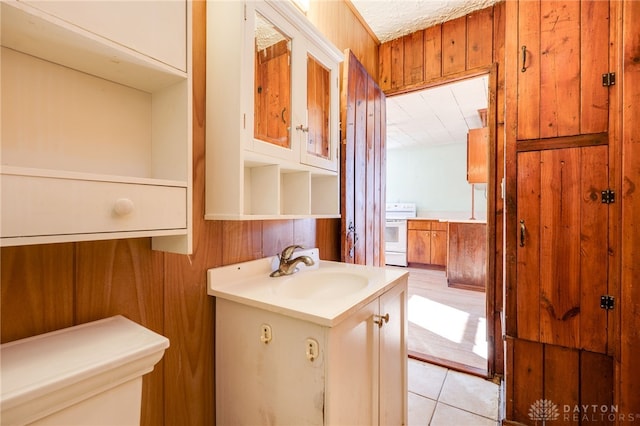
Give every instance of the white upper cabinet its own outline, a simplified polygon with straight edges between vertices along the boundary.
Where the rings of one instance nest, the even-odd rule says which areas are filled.
[[[2,246],[139,237],[152,237],[153,249],[185,253],[191,252],[192,156],[191,2],[181,1],[102,2],[88,1],[23,1],[1,0],[1,120]]]
[[[207,144],[206,219],[263,219],[289,217],[339,217],[339,201],[338,152],[339,148],[339,65],[343,55],[288,1],[258,1],[254,2],[211,2],[207,8]]]

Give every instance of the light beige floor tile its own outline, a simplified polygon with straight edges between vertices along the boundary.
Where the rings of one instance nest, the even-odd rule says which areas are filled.
[[[497,421],[482,417],[472,413],[438,402],[432,419],[430,425],[431,426],[496,426]]]
[[[473,376],[450,370],[447,374],[438,401],[479,415],[496,420],[498,416],[498,399],[499,389],[498,385],[479,377]]]
[[[436,406],[436,401],[413,393],[409,391],[408,398],[408,426],[428,426]]]
[[[447,374],[447,369],[442,367],[431,364],[421,362],[413,359],[409,359],[408,364],[408,387],[409,391],[425,397],[437,400],[440,394],[443,383]]]

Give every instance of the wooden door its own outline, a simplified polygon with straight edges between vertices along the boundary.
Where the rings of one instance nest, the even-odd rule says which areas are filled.
[[[563,0],[545,1],[519,1],[518,6],[518,59],[517,140],[525,140],[606,132],[608,128],[608,88],[602,84],[602,74],[609,73],[609,1]]]
[[[520,227],[517,254],[517,334],[519,338],[545,343],[603,353],[607,351],[607,310],[600,307],[601,296],[608,294],[608,223],[609,205],[601,201],[601,192],[608,188],[608,146],[601,146],[555,149],[517,153],[517,214]]]
[[[346,49],[341,100],[342,109],[341,130],[342,137],[341,152],[341,170],[342,258],[343,262],[379,266],[384,265],[385,178],[386,156],[385,140],[386,136],[385,96],[380,88],[351,51]]]

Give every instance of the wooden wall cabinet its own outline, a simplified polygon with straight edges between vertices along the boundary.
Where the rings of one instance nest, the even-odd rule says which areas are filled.
[[[470,129],[467,136],[467,181],[471,184],[487,183],[488,177],[488,170],[487,166],[488,156],[488,139],[489,135],[487,126],[482,128]]]
[[[218,390],[216,400],[217,424],[262,424],[266,415],[274,424],[355,425],[407,425],[407,283],[406,279],[354,312],[334,327],[329,327],[234,302],[221,298],[216,299],[216,347],[216,385]],[[309,338],[317,343],[318,356],[311,362],[306,355]],[[261,330],[266,324],[271,328],[272,339],[267,345],[261,341]]]
[[[2,246],[153,236],[152,248],[182,253],[191,253],[192,84],[191,79],[191,3],[186,1],[164,2],[1,2],[2,27]]]
[[[486,282],[487,244],[486,223],[473,223],[449,222],[449,235],[447,269],[447,278],[448,286],[485,292]]]
[[[606,132],[608,128],[608,115],[609,89],[603,82],[603,74],[610,73],[609,64],[609,1],[594,1],[583,0],[558,3],[549,1],[535,2],[522,1],[518,3],[518,52],[506,52],[517,57],[518,70],[517,77],[517,140],[527,140]]]
[[[253,2],[211,2],[207,8],[207,62],[206,219],[257,219],[318,217],[339,217],[338,131],[339,103],[339,65],[343,56],[291,3],[265,0]],[[265,37],[259,36],[266,27],[276,42],[261,41]]]
[[[447,223],[433,220],[409,220],[407,225],[408,233],[407,239],[408,243],[407,254],[407,261],[410,263],[417,263],[444,267],[447,263]]]

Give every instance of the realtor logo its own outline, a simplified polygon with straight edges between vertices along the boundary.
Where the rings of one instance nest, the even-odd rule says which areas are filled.
[[[536,401],[530,406],[528,414],[529,418],[534,421],[543,421],[543,425],[547,420],[557,420],[560,415],[557,405],[550,400],[545,399],[541,399]]]

